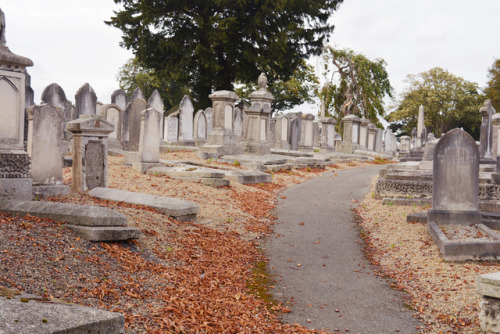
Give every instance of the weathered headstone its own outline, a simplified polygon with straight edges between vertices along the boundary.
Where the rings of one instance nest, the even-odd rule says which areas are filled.
[[[134,162],[133,164],[133,168],[141,173],[145,173],[150,168],[159,165],[160,145],[160,132],[161,120],[163,117],[163,110],[159,111],[150,108],[141,113],[141,128],[139,149],[140,161]]]
[[[122,143],[121,145],[122,140],[123,120],[123,110],[116,104],[107,104],[102,106],[102,110],[101,114],[102,118],[114,125],[114,129],[109,135],[109,145],[110,147],[122,149]]]
[[[193,131],[193,121],[194,109],[193,105],[189,96],[185,95],[182,100],[179,106],[179,123],[178,144],[186,146],[194,146]]]
[[[13,54],[5,44],[4,30],[5,24],[2,29],[2,43],[0,43],[0,99],[1,103],[0,114],[0,200],[9,199],[31,200],[32,196],[32,180],[30,176],[30,158],[24,150],[24,141],[26,89],[26,67],[33,66],[33,62],[27,58]]]
[[[136,88],[132,94],[132,95],[129,101],[132,101],[138,98],[145,100],[147,100],[146,99],[141,89],[140,88]]]
[[[400,154],[409,154],[410,150],[410,137],[408,136],[401,136],[400,139]]]
[[[134,92],[133,97],[135,97],[128,105],[126,113],[128,116],[128,140],[127,151],[138,151],[140,138],[141,112],[147,109],[147,103],[143,96],[142,92],[138,87]]]
[[[482,120],[480,132],[480,155],[481,159],[485,159],[490,160],[492,159],[492,122],[491,118],[495,112],[495,110],[492,105],[491,100],[486,100],[483,105],[480,109],[480,112],[482,116]]]
[[[322,131],[321,150],[327,152],[334,151],[335,149],[335,128],[336,120],[332,118],[324,118],[321,120],[322,126]]]
[[[78,118],[83,115],[96,115],[97,97],[92,87],[86,82],[77,92],[75,96],[75,107]]]
[[[378,153],[382,153],[383,151],[383,130],[379,128],[376,129],[375,148],[375,152]]]
[[[416,146],[417,148],[423,145],[422,141],[423,141],[422,135],[422,131],[423,131],[425,126],[424,121],[425,120],[424,115],[424,109],[423,105],[420,105],[418,112],[417,129]]]
[[[359,144],[361,149],[366,150],[367,148],[368,134],[368,130],[369,120],[363,117],[363,118],[360,119],[359,141]]]
[[[370,151],[375,151],[375,145],[377,129],[375,125],[373,124],[369,124],[368,129],[368,138],[367,145],[368,145],[367,149]]]
[[[207,107],[204,112],[207,122],[207,137],[212,132],[213,122],[213,110],[211,107]]]
[[[241,137],[243,136],[243,111],[238,107],[237,106],[234,110],[234,117],[233,124],[234,132],[236,136]]]
[[[436,146],[434,154],[433,167],[433,185],[432,208],[428,214],[428,221],[432,221],[438,224],[460,224],[464,225],[481,223],[481,215],[478,211],[479,173],[479,150],[473,138],[463,130],[459,129],[454,129],[445,134],[439,141]]]
[[[344,130],[342,141],[341,152],[350,154],[354,152],[358,147],[359,131],[359,127],[360,119],[355,115],[350,114],[346,116],[342,119]]]
[[[178,140],[179,126],[179,112],[177,111],[165,117],[164,126],[164,139],[167,143],[168,144],[177,144]]]
[[[290,126],[289,130],[290,130],[289,138],[290,150],[297,151],[299,148],[299,144],[301,136],[302,126],[302,112],[291,114],[290,112],[289,116],[294,118],[290,121]]]
[[[302,125],[300,141],[299,146],[299,150],[304,151],[312,151],[313,149],[313,136],[314,134],[313,129],[314,115],[310,114],[304,114],[306,115],[302,115]]]
[[[113,130],[113,125],[97,115],[84,115],[78,119],[67,123],[66,127],[73,135],[73,148],[72,153],[73,157],[72,178],[72,183],[71,190],[77,192],[83,192],[98,187],[107,187],[107,177],[108,161],[107,156],[108,146],[107,137]]]
[[[206,143],[207,137],[207,119],[204,111],[203,110],[199,110],[195,115],[194,122],[194,129],[193,131],[194,139],[196,146],[200,146]]]
[[[164,105],[163,101],[159,92],[155,89],[152,94],[148,101],[148,108],[150,108],[158,111],[162,113],[162,117],[160,121],[160,138],[163,139],[164,125]]]
[[[118,105],[122,110],[125,110],[127,108],[128,102],[128,97],[126,93],[123,89],[118,89],[113,92],[111,96],[111,103],[114,104]]]
[[[289,127],[290,121],[289,116],[285,115],[281,115],[277,117],[276,116],[275,131],[275,148],[280,149],[288,150],[290,149],[289,138]]]
[[[316,122],[313,122],[313,147],[315,148],[319,148],[320,146],[321,134],[321,130],[318,122],[314,121]]]

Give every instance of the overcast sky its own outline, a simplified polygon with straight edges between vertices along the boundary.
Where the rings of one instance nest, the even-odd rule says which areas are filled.
[[[500,57],[499,33],[500,29],[500,0],[375,0],[345,0],[332,19],[336,27],[330,43],[340,48],[350,48],[372,59],[382,58],[386,61],[391,82],[397,93],[403,91],[406,74],[415,74],[440,66],[467,80],[475,82],[484,87],[487,81],[487,71],[495,59]],[[111,94],[118,86],[115,76],[120,68],[133,54],[119,46],[122,34],[118,29],[105,25],[103,21],[110,18],[117,7],[112,0],[4,0],[0,5],[6,16],[6,34],[7,44],[12,52],[32,59],[35,65],[29,69],[35,94],[35,102],[39,103],[42,90],[51,83],[56,82],[62,86],[69,100],[74,101],[74,96],[79,87],[88,82],[96,92],[100,102],[109,103]]]

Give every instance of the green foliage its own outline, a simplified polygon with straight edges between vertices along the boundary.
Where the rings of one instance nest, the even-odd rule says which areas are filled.
[[[172,78],[182,87],[188,87],[194,100],[198,102],[197,107],[206,107],[211,104],[208,95],[215,90],[233,90],[233,84],[238,81],[244,84],[256,82],[261,72],[265,72],[270,82],[278,81],[287,82],[304,59],[314,54],[320,54],[324,43],[333,30],[333,25],[327,21],[343,0],[278,1],[274,0],[248,1],[244,0],[211,0],[197,1],[175,0],[114,0],[120,7],[107,23],[121,30],[123,34],[121,45],[133,52],[141,64],[148,68],[153,69],[159,78]]]
[[[383,104],[383,100],[385,96],[392,97],[392,88],[390,84],[385,61],[381,59],[370,60],[361,54],[357,54],[353,51],[348,49],[337,49],[329,46],[324,49],[324,56],[328,60],[325,64],[324,75],[330,77],[327,84],[323,88],[320,93],[320,98],[325,101],[325,108],[326,114],[336,117],[338,125],[343,117],[349,114],[353,114],[370,119],[376,126],[381,126],[377,116],[384,116],[385,112]]]
[[[188,93],[187,89],[179,87],[175,80],[163,77],[159,77],[154,70],[143,67],[137,58],[132,58],[127,61],[119,70],[117,77],[120,87],[126,91],[129,96],[131,95],[136,88],[140,88],[147,99],[156,88],[162,97],[165,107],[167,111],[178,105],[182,99],[184,95]]]
[[[393,132],[398,131],[398,135],[410,135],[413,128],[417,126],[419,105],[423,105],[425,112],[425,124],[429,133],[433,132],[436,137],[456,127],[462,128],[477,140],[480,132],[481,118],[479,111],[485,97],[480,93],[477,83],[470,82],[460,77],[456,76],[441,68],[437,67],[428,71],[413,75],[408,75],[408,85],[394,109],[385,119],[391,123],[390,127]]]
[[[268,89],[273,94],[275,98],[273,102],[273,111],[277,112],[287,110],[303,103],[314,103],[314,98],[318,95],[319,81],[312,66],[308,65],[303,60],[301,64],[293,73],[292,76],[288,81],[278,80],[270,83]],[[256,82],[251,82],[253,83],[242,84],[235,90],[237,95],[245,102],[249,103],[249,94],[257,89]]]
[[[500,59],[496,59],[489,70],[489,78],[488,85],[485,91],[487,98],[491,99],[493,106],[497,112],[500,112]]]

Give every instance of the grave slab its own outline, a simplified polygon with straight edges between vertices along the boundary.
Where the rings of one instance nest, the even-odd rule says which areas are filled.
[[[74,225],[70,224],[65,226],[82,237],[86,240],[94,242],[119,241],[123,241],[132,239],[136,239],[140,238],[141,234],[140,229],[136,228],[129,227],[103,226],[88,226]]]
[[[148,206],[176,219],[180,221],[191,221],[195,219],[200,207],[197,204],[187,201],[175,198],[163,197],[147,194],[108,188],[95,188],[88,192],[89,195],[94,197],[111,201],[122,202],[132,204]]]
[[[220,179],[224,178],[224,172],[218,170],[200,167],[190,166],[180,166],[176,167],[155,167],[148,170],[145,174],[152,175],[163,175],[175,178],[191,177],[200,178],[216,178]]]
[[[271,175],[260,171],[250,170],[244,170],[246,171],[240,170],[235,170],[233,171],[227,171],[226,176],[229,180],[237,182],[243,184],[252,184],[267,183],[271,182]]]

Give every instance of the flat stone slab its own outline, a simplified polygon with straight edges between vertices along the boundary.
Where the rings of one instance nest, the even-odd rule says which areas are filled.
[[[264,165],[270,165],[283,164],[287,163],[287,157],[280,157],[276,155],[271,154],[267,154],[262,156],[242,155],[226,155],[222,156],[219,160],[230,163],[234,163],[237,162],[241,164],[250,163]]]
[[[95,206],[81,205],[66,203],[47,202],[37,201],[17,201],[12,200],[8,201],[0,201],[0,211],[3,212],[16,215],[24,215],[29,214],[36,217],[52,219],[59,222],[65,222],[76,225],[91,226],[97,227],[100,226],[124,226],[128,223],[126,217],[122,214],[107,208]]]
[[[69,195],[70,191],[69,186],[63,185],[59,185],[53,184],[55,185],[33,185],[32,189],[32,193],[35,198],[39,197],[64,196]]]
[[[490,273],[479,275],[477,280],[478,288],[478,292],[484,296],[492,297],[500,299],[500,271],[495,273]]]
[[[421,212],[409,214],[407,216],[407,222],[414,222],[423,223],[427,223],[427,217],[428,219],[427,211],[423,212]]]
[[[100,333],[113,334],[121,334],[125,333],[124,322],[124,316],[120,314],[74,304],[70,304],[52,301],[48,302],[41,302],[34,300],[37,297],[29,295],[19,295],[8,299],[5,297],[0,297],[0,333],[12,334],[17,333],[35,333],[44,334],[53,333],[76,334],[96,334]],[[24,302],[20,302],[22,298]]]
[[[284,155],[284,156],[301,157],[313,157],[313,153],[311,152],[297,151],[287,150],[275,149],[271,149],[271,154]]]
[[[109,226],[101,226],[97,227],[93,226],[88,226],[72,225],[70,224],[65,226],[82,237],[86,240],[94,242],[121,241],[133,239],[137,239],[141,237],[141,233],[140,229],[136,228],[129,227]]]
[[[157,210],[180,221],[191,221],[195,219],[200,207],[197,204],[187,201],[179,199],[152,195],[108,188],[95,188],[88,192],[89,195],[94,197],[111,201],[122,202],[131,204],[148,206]]]
[[[200,179],[203,178],[212,178],[223,179],[225,175],[222,171],[214,169],[207,168],[195,166],[177,166],[173,167],[154,167],[147,170],[146,174],[151,175],[161,175],[168,176],[174,178],[180,178],[182,179],[187,177],[191,178],[192,177]]]
[[[252,184],[267,183],[271,182],[271,175],[264,172],[253,170],[235,170],[233,171],[226,171],[226,177],[232,181],[244,184]]]

